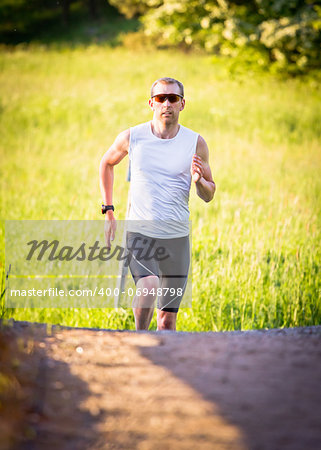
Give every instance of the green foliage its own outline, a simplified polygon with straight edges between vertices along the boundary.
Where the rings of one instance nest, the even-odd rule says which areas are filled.
[[[132,14],[142,14],[142,21],[145,35],[159,46],[179,46],[183,48],[203,49],[209,52],[232,56],[238,55],[246,49],[253,49],[264,56],[259,58],[264,64],[267,54],[269,63],[273,63],[278,69],[300,71],[319,66],[321,55],[320,51],[321,7],[308,0],[252,0],[246,3],[232,0],[210,0],[206,1],[192,0],[167,0],[157,1],[150,0],[118,2],[116,0],[112,3],[128,16]]]
[[[157,8],[162,4],[162,0],[147,0],[143,1],[139,0],[109,0],[109,4],[113,5],[115,7],[123,14],[128,18],[136,17],[146,13],[150,8]]]
[[[321,23],[321,8],[311,3],[302,1],[296,1],[286,2],[281,0],[274,2],[264,1],[260,2],[260,11],[265,20],[259,25],[260,41],[269,52],[272,60],[277,61],[279,66],[285,68],[289,65],[297,68],[303,70],[307,67],[315,67],[319,65],[321,56],[320,49],[321,39],[320,35]]]

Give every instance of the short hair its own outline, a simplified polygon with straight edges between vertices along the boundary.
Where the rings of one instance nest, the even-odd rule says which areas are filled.
[[[170,84],[177,84],[180,90],[180,94],[184,97],[184,88],[183,84],[179,81],[173,78],[167,77],[163,77],[158,79],[152,84],[151,91],[151,98],[153,95],[155,86],[159,83]]]

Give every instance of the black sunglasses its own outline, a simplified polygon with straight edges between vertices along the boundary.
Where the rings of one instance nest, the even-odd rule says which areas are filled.
[[[156,102],[163,103],[168,99],[170,103],[175,103],[179,101],[181,99],[183,99],[183,96],[178,94],[158,94],[151,97],[151,98],[155,99]]]

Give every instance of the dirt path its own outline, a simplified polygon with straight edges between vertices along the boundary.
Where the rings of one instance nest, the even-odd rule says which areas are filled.
[[[15,322],[12,327],[16,336],[23,336],[35,348],[24,365],[25,369],[33,361],[27,384],[33,393],[28,400],[30,404],[24,420],[27,424],[22,441],[11,448],[20,449],[72,450],[89,449],[261,449],[321,449],[321,327],[265,331],[218,333],[143,333],[104,331],[41,326]]]

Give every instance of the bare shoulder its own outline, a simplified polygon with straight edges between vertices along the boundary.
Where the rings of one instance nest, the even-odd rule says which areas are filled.
[[[119,149],[120,150],[128,152],[129,145],[130,139],[130,129],[127,129],[118,134],[118,135],[115,140],[113,145]]]
[[[196,150],[196,154],[200,156],[203,160],[207,161],[209,156],[209,151],[208,146],[204,138],[200,135],[199,134],[198,138]]]
[[[105,164],[113,165],[117,164],[127,155],[129,150],[129,146],[130,130],[128,129],[118,134],[112,145],[111,145],[105,153],[102,159],[102,163]]]

